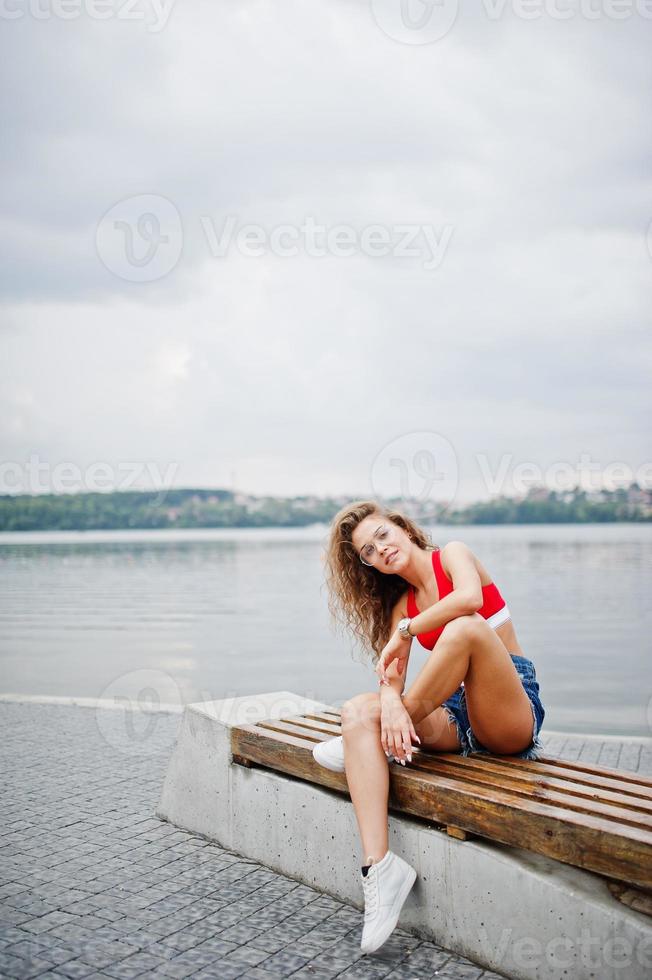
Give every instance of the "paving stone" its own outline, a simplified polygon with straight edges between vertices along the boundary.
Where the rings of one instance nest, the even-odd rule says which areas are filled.
[[[12,980],[28,980],[51,969],[52,963],[40,957],[23,957],[15,956],[2,952],[0,955],[0,977],[12,978]]]
[[[272,953],[277,952],[287,946],[290,941],[286,936],[281,935],[275,930],[262,933],[255,938],[255,942],[256,948]]]
[[[358,944],[355,950],[348,951],[336,949],[324,951],[309,960],[308,966],[323,970],[330,971],[334,976],[347,968],[364,955],[360,949]]]
[[[266,926],[258,922],[256,917],[251,917],[230,927],[219,934],[220,938],[235,943],[239,945],[243,945],[250,942],[266,931]]]
[[[285,976],[289,976],[295,971],[304,966],[308,962],[309,957],[284,949],[272,954],[265,962],[265,969],[269,972],[273,973],[279,970],[286,970]]]
[[[263,962],[270,960],[270,953],[252,946],[241,946],[230,952],[226,956],[222,961],[229,964],[234,964],[238,963],[250,967],[257,966]]]
[[[57,966],[55,972],[62,976],[70,978],[73,980],[81,980],[92,974],[97,972],[97,967],[80,959],[72,959]]]
[[[385,961],[378,951],[375,953],[366,955],[360,960],[337,975],[345,980],[378,980],[385,977],[395,968],[395,964]]]
[[[38,973],[38,980],[63,980],[62,976],[60,973],[48,970],[44,973]]]
[[[479,980],[483,973],[483,969],[477,966],[458,962],[451,960],[444,966],[438,970],[438,977],[442,980]]]
[[[0,922],[4,925],[19,925],[29,920],[32,917],[23,912],[5,907],[0,912]]]
[[[214,967],[201,970],[193,975],[193,980],[235,980],[243,975],[247,968],[244,965],[232,963],[227,965],[225,961],[222,961]]]
[[[410,953],[406,960],[412,970],[427,972],[441,971],[451,958],[451,953],[436,946],[428,943],[423,943]]]
[[[194,936],[183,933],[179,931],[170,936],[160,939],[158,945],[162,946],[166,946],[178,953],[194,948],[198,944],[199,940]]]
[[[21,957],[36,957],[40,956],[45,958],[44,950],[48,949],[47,943],[41,942],[26,938],[24,938],[16,942],[5,947],[4,952],[10,955]]]
[[[209,964],[198,962],[197,958],[189,958],[186,953],[180,955],[166,962],[163,962],[158,968],[158,972],[163,976],[173,978],[173,980],[182,980],[186,977],[197,973],[199,970],[208,968]],[[224,959],[220,958],[217,962],[222,963]]]
[[[299,955],[304,955],[311,959],[322,954],[323,951],[321,946],[312,942],[308,939],[299,938],[287,949],[291,949]]]
[[[424,980],[432,978],[438,978],[438,974],[436,971],[433,973],[420,970],[416,970],[407,964],[401,964],[393,968],[389,973],[385,974],[384,980]]]
[[[112,964],[104,968],[104,972],[117,980],[131,980],[145,972],[150,971],[157,972],[161,966],[165,961],[158,957],[148,953],[141,952],[127,958],[117,963]]]
[[[278,974],[271,973],[262,968],[254,968],[241,975],[241,980],[278,980]],[[330,980],[330,977],[320,977],[319,971],[315,970],[305,974],[315,980]],[[291,975],[293,979],[302,976],[304,970],[300,970]]]
[[[10,943],[16,943],[28,939],[33,939],[34,937],[26,935],[26,934],[23,930],[10,925],[4,924],[0,926],[0,940]]]
[[[330,980],[339,975],[340,971],[335,972],[322,968],[315,968],[310,963],[292,974],[292,978],[299,978],[299,980]],[[246,980],[250,975],[246,973],[244,980]]]
[[[228,941],[220,937],[214,937],[205,940],[196,947],[197,952],[205,951],[217,957],[226,955],[235,949],[239,948],[237,943]]]
[[[148,929],[143,929],[124,935],[124,941],[130,945],[142,950],[155,943],[160,942],[160,936],[155,932]]]
[[[85,929],[82,925],[76,925],[71,923],[51,928],[45,928],[38,930],[30,930],[31,923],[27,923],[21,928],[38,933],[43,933],[47,932],[51,938],[66,941],[88,942],[92,939],[93,931]]]

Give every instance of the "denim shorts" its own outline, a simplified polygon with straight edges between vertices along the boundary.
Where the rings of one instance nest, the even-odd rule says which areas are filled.
[[[539,735],[545,714],[545,710],[539,696],[539,687],[534,666],[531,660],[515,654],[510,654],[530,702],[533,718],[533,736],[529,746],[522,752],[510,754],[515,758],[538,759],[543,752],[543,747]],[[450,719],[455,722],[463,756],[474,754],[493,754],[477,738],[472,730],[468,715],[464,687],[460,686],[456,692],[441,705],[446,709]]]

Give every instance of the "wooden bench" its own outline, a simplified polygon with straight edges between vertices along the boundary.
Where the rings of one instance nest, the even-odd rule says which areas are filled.
[[[449,835],[463,839],[469,834],[534,852],[606,877],[613,894],[637,910],[652,915],[652,779],[630,773],[548,757],[535,761],[495,755],[464,756],[413,749],[412,764],[390,766],[389,810],[410,815],[444,826]],[[245,766],[261,766],[350,795],[345,773],[335,773],[317,764],[311,753],[315,742],[341,734],[340,711],[323,710],[318,713],[296,715],[231,728],[231,749],[234,763]]]

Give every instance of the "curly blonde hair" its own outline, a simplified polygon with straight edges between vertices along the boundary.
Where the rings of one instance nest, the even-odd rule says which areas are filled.
[[[432,544],[428,535],[408,517],[373,500],[360,500],[345,506],[333,518],[325,554],[326,582],[329,591],[328,608],[335,626],[350,630],[366,649],[371,648],[375,663],[390,637],[392,612],[396,603],[409,586],[401,576],[383,574],[373,567],[363,565],[352,542],[352,534],[357,525],[368,516],[375,514],[401,527],[421,549],[433,551],[439,550],[439,546]]]

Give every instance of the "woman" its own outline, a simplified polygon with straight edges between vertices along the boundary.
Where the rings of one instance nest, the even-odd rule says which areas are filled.
[[[373,501],[358,501],[342,509],[333,520],[326,557],[330,609],[335,619],[349,627],[375,653],[379,691],[355,696],[341,707],[342,735],[316,745],[313,754],[318,762],[336,771],[345,771],[367,863],[360,870],[366,906],[361,947],[366,953],[378,949],[394,930],[403,904],[416,879],[416,871],[388,848],[388,759],[404,765],[412,760],[412,744],[431,751],[512,755],[521,758],[537,758],[542,748],[539,735],[545,713],[532,661],[524,657],[505,601],[482,563],[462,541],[451,541],[442,548],[431,545],[425,533],[410,519]],[[431,653],[407,692],[403,690],[413,638]]]

